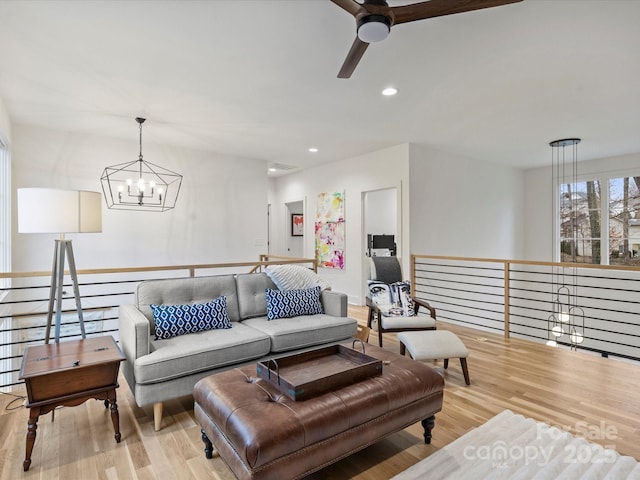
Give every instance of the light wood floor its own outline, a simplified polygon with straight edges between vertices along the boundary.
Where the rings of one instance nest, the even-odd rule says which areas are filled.
[[[443,410],[437,416],[432,445],[423,445],[421,426],[417,424],[382,441],[309,477],[313,480],[330,479],[385,480],[404,470],[505,409],[568,429],[598,443],[613,446],[621,453],[640,459],[640,366],[617,360],[552,348],[517,339],[505,340],[502,336],[440,323],[437,328],[451,330],[458,334],[471,352],[468,361],[472,385],[465,386],[458,360],[451,360],[445,376],[446,386]],[[78,407],[58,409],[53,424],[50,415],[43,416],[39,423],[30,472],[22,472],[28,411],[24,409],[6,410],[12,398],[0,394],[0,480],[29,479],[98,479],[102,480],[125,479],[225,479],[234,478],[219,457],[205,460],[199,427],[194,421],[192,399],[186,398],[166,403],[162,430],[154,433],[152,407],[137,408],[125,380],[121,379],[118,394],[122,442],[115,444],[109,413],[99,401],[90,401]],[[385,337],[385,348],[398,352],[398,342],[393,334]],[[364,323],[365,310],[361,308],[350,308],[350,315]],[[444,374],[441,362],[433,365]],[[370,342],[378,341],[372,334]]]

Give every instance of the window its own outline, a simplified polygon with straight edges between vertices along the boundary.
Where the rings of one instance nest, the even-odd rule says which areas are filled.
[[[609,179],[609,222],[608,235],[610,264],[634,265],[640,265],[639,257],[640,245],[640,197],[639,193],[640,183],[640,176]]]
[[[584,263],[630,265],[640,265],[640,176],[589,180],[560,185],[559,220],[560,261]]]

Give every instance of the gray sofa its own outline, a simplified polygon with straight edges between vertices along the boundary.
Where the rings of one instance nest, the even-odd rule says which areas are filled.
[[[137,287],[135,305],[120,305],[119,341],[126,359],[122,366],[123,373],[139,406],[154,404],[154,427],[159,431],[162,417],[162,402],[192,393],[195,383],[202,378],[217,372],[275,357],[299,352],[322,345],[340,342],[356,334],[357,321],[347,317],[347,294],[325,290],[320,294],[324,313],[268,321],[265,288],[278,289],[266,273],[243,274],[142,281]],[[226,296],[227,308],[232,328],[192,333],[155,341],[155,326],[150,304],[167,305],[205,303],[222,295]]]

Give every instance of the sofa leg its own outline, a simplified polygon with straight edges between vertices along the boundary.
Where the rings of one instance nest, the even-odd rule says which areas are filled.
[[[153,406],[154,414],[154,427],[155,431],[159,431],[161,426],[162,416],[163,410],[163,406],[162,402],[157,402],[159,403],[154,403],[154,408]]]

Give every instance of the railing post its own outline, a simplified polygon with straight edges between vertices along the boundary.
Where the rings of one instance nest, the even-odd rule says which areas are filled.
[[[415,260],[416,262],[415,254],[411,254],[410,257],[410,276],[411,288],[414,295],[415,293],[416,284],[415,271]]]
[[[505,339],[510,338],[510,277],[510,261],[504,261],[504,335]]]

